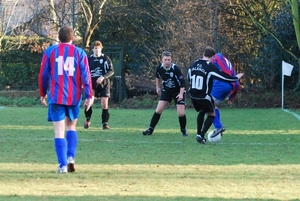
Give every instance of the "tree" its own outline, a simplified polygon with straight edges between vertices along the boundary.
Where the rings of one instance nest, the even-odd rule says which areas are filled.
[[[29,21],[32,16],[32,14],[29,9],[27,5],[25,4],[23,0],[2,0],[0,3],[0,51],[4,48],[2,45],[3,38],[7,35],[13,35],[20,25],[28,21]],[[26,35],[25,34],[26,30],[22,30],[22,34]],[[8,45],[6,45],[6,48],[11,47]],[[10,44],[13,45],[18,45],[16,44]]]
[[[82,11],[82,22],[84,25],[84,32],[82,35],[82,44],[84,48],[88,48],[90,43],[91,38],[95,30],[101,21],[102,15],[102,11],[104,6],[107,1],[108,0],[79,0],[80,7]]]

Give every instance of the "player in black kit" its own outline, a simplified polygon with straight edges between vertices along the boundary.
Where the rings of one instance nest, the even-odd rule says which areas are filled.
[[[240,73],[233,77],[221,71],[214,65],[211,62],[215,54],[215,50],[211,47],[206,47],[204,51],[202,59],[198,59],[192,63],[188,71],[188,80],[190,84],[189,92],[191,100],[196,111],[199,112],[197,118],[197,134],[196,139],[199,143],[204,144],[207,142],[204,136],[212,124],[215,116],[214,111],[214,102],[211,92],[213,84],[213,79],[229,82],[234,82],[240,79],[243,75],[243,73]],[[205,121],[204,120],[205,113],[208,115]],[[220,133],[216,133],[215,136],[218,134]]]
[[[186,123],[187,122],[185,112],[185,107],[186,93],[185,89],[186,85],[184,77],[180,68],[175,64],[171,62],[171,53],[167,51],[162,53],[162,64],[156,67],[156,90],[158,95],[160,95],[160,99],[157,105],[155,112],[152,117],[149,128],[147,130],[143,131],[143,135],[152,135],[155,128],[165,107],[173,100],[176,104],[179,118],[180,129],[183,136],[187,136]]]
[[[93,55],[91,55],[88,59],[89,67],[92,80],[92,86],[94,91],[94,95],[96,98],[99,97],[101,98],[102,114],[102,128],[105,129],[109,129],[108,121],[110,116],[108,110],[108,100],[110,97],[110,82],[109,78],[114,74],[114,70],[112,62],[110,58],[106,55],[102,53],[102,51],[103,47],[101,42],[99,41],[94,41],[92,46],[93,50]],[[91,123],[92,110],[92,106],[87,112],[85,109],[85,113],[86,121],[84,124],[84,128],[88,129]]]

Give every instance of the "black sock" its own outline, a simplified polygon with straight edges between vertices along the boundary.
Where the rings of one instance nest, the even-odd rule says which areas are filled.
[[[208,130],[212,124],[214,119],[214,116],[207,116],[206,120],[205,120],[203,128],[201,134],[201,135],[203,138],[205,134]]]
[[[153,115],[153,116],[150,123],[150,127],[148,128],[152,128],[154,131],[154,129],[158,122],[160,118],[161,114],[159,114],[155,112]]]
[[[201,134],[202,128],[203,127],[204,115],[206,114],[200,111],[198,114],[197,119],[197,134]]]
[[[92,114],[92,108],[91,106],[87,112],[86,110],[86,106],[84,112],[85,113],[86,121],[90,121]]]
[[[108,109],[102,109],[102,124],[108,124],[108,121],[110,116],[108,112]]]
[[[181,130],[185,129],[186,128],[187,118],[186,120],[186,115],[180,117],[179,115],[179,122]]]

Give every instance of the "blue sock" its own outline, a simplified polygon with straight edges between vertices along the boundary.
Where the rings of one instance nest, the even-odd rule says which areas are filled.
[[[71,157],[75,158],[77,146],[78,141],[77,132],[72,130],[68,130],[70,131],[67,131],[66,135],[67,143],[67,157]]]
[[[214,126],[214,128],[217,128],[218,129],[223,127],[222,124],[220,120],[220,113],[218,108],[215,108],[215,117],[213,122]]]
[[[60,168],[67,165],[67,161],[66,148],[66,140],[63,138],[54,138],[54,144],[57,157],[57,162],[58,160],[59,166]]]

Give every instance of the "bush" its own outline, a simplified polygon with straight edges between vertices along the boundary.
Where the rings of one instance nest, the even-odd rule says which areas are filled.
[[[26,97],[22,97],[18,99],[15,99],[13,103],[13,104],[20,107],[29,107],[33,106],[40,105],[40,100],[35,99]]]
[[[8,106],[12,104],[12,102],[9,98],[3,97],[0,96],[0,105],[3,106]]]
[[[240,108],[280,108],[282,103],[281,98],[281,91],[252,91],[250,92],[242,91],[238,93],[238,94],[234,103],[231,107]],[[22,106],[26,107],[35,106],[41,106],[39,98],[38,91],[0,91],[0,106]],[[131,98],[125,99],[120,103],[115,103],[111,100],[109,104],[109,108],[116,108],[118,107],[132,109],[156,108],[159,99],[158,95],[152,95],[147,93],[147,94],[140,96],[135,96]],[[285,91],[284,98],[284,107],[289,108],[300,109],[300,92],[296,92],[292,90],[288,91]],[[186,108],[193,108],[191,101],[187,93],[186,102]],[[101,108],[101,103],[100,99],[96,99],[93,107],[97,108]],[[175,108],[174,100],[168,106],[168,108]],[[220,107],[229,107],[225,100]]]

